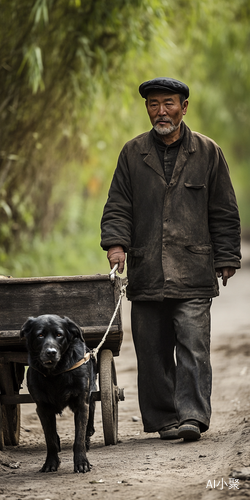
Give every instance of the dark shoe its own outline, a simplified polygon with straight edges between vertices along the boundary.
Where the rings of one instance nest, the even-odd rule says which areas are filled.
[[[178,427],[175,425],[171,425],[169,426],[164,427],[159,431],[160,437],[160,438],[164,440],[168,440],[179,439],[178,434]]]
[[[200,437],[200,431],[199,422],[194,420],[188,420],[179,426],[178,433],[178,438],[182,438],[187,441],[195,441],[199,439]]]

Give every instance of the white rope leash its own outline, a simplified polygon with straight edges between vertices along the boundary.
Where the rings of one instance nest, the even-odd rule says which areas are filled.
[[[119,298],[114,312],[107,329],[101,341],[97,347],[92,350],[92,354],[97,360],[97,355],[100,349],[104,343],[107,337],[114,320],[118,311],[122,299],[125,294],[126,288],[128,284],[126,281],[121,285]],[[111,274],[113,270],[112,270],[110,274]]]

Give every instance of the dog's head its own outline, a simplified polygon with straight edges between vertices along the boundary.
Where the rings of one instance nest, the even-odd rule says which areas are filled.
[[[54,369],[72,342],[76,339],[84,341],[80,327],[67,317],[62,318],[56,315],[43,315],[36,317],[29,317],[22,327],[19,335],[26,338],[29,355],[33,360],[40,363],[45,367],[49,369]]]

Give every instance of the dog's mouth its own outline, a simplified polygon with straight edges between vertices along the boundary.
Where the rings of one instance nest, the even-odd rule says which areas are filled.
[[[42,363],[44,367],[50,368],[55,367],[58,361],[59,360],[52,360],[48,359],[50,360],[43,360]]]

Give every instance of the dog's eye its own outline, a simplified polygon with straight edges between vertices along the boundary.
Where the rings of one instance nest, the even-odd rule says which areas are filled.
[[[56,336],[59,337],[63,336],[62,335],[62,334],[58,332]]]
[[[41,332],[38,336],[39,338],[43,338],[44,336]]]

